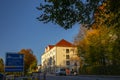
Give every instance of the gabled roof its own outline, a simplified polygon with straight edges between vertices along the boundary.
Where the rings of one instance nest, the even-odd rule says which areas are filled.
[[[66,47],[71,47],[75,46],[71,43],[63,39],[61,40],[57,43],[56,42],[55,46]]]
[[[54,46],[55,45],[48,45],[48,46],[51,50]]]
[[[48,45],[45,49],[45,53],[47,49],[47,51],[48,51],[55,47],[55,46],[60,47],[73,47],[75,46],[71,43],[63,39],[61,40],[57,43],[54,45]]]

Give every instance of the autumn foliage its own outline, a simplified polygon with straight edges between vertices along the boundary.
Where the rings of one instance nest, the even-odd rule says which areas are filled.
[[[37,60],[31,49],[23,49],[18,53],[23,54],[24,54],[24,70],[25,72],[29,72],[35,69],[36,69],[37,64]]]
[[[113,0],[109,1],[105,1],[101,6],[100,5],[96,11],[95,10],[94,17],[95,21],[94,22],[91,26],[85,33],[83,38],[74,42],[77,42],[78,50],[78,55],[83,58],[82,62],[84,66],[83,65],[81,69],[80,67],[80,72],[84,74],[106,74],[110,75],[112,74],[116,75],[120,74],[120,70],[119,65],[120,67],[120,60],[119,62],[120,56],[120,26],[119,17],[120,11],[119,11],[115,13],[115,10],[112,10],[111,6],[114,6],[113,4],[111,5],[110,4]],[[77,37],[78,40],[80,36],[81,37],[82,37],[80,32],[79,32]],[[115,4],[117,5],[119,2]],[[118,9],[120,8],[115,8]]]
[[[4,62],[2,58],[0,58],[0,73],[3,73],[4,71]]]

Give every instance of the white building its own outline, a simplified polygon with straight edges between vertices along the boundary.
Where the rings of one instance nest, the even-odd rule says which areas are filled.
[[[53,73],[55,72],[57,68],[69,68],[71,71],[72,69],[75,70],[75,69],[78,70],[79,66],[79,57],[77,57],[77,48],[71,43],[63,39],[61,40],[57,43],[54,45],[49,45],[45,48],[45,52],[42,54],[41,59],[43,69],[45,69],[49,72],[53,72]]]

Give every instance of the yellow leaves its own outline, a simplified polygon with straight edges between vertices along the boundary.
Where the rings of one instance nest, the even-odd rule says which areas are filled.
[[[95,36],[99,35],[99,31],[96,29],[92,29],[88,31],[87,32],[86,38],[87,37],[95,35]]]
[[[87,39],[84,39],[78,42],[80,43],[76,45],[78,45],[78,48],[79,46],[82,50],[86,50],[88,47],[88,43]]]
[[[73,56],[69,59],[72,61],[79,61],[80,59],[81,58],[76,55]]]
[[[32,64],[36,62],[37,64],[37,60],[35,56],[35,54],[34,56],[32,50],[28,49],[23,49],[18,53],[23,54],[24,54],[24,57],[25,69],[29,69],[29,68]]]
[[[2,58],[0,58],[0,72],[4,72],[4,62]]]
[[[105,26],[99,26],[98,28],[94,28],[89,30],[87,30],[85,37],[81,40],[80,40],[78,45],[80,45],[78,46],[85,49],[83,50],[88,50],[86,49],[90,47],[88,46],[93,46],[104,45],[109,43],[110,36],[108,35],[112,34],[111,31],[112,31],[112,27],[109,28]]]
[[[100,36],[99,32],[100,31],[96,29],[92,29],[88,31],[87,32],[85,39],[88,45],[94,45],[100,43],[98,41]]]
[[[102,10],[104,9],[104,6],[100,6],[99,9]]]
[[[105,1],[101,6],[98,7],[100,11],[101,10],[105,10],[106,5]]]

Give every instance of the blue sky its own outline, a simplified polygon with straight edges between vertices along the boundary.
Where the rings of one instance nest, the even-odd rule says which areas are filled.
[[[67,30],[65,30],[59,26],[52,23],[45,24],[41,22],[37,21],[36,17],[37,18],[41,12],[36,9],[36,7],[44,0],[0,0],[0,57],[4,59],[5,61],[5,56],[6,52],[18,52],[22,49],[32,49],[34,53],[37,58],[38,62],[39,65],[40,63],[40,57],[43,52],[45,47],[50,44],[54,44],[61,40],[61,39],[65,39],[71,42],[73,42],[74,36],[78,33],[80,25],[77,24],[72,27],[74,28]]]

